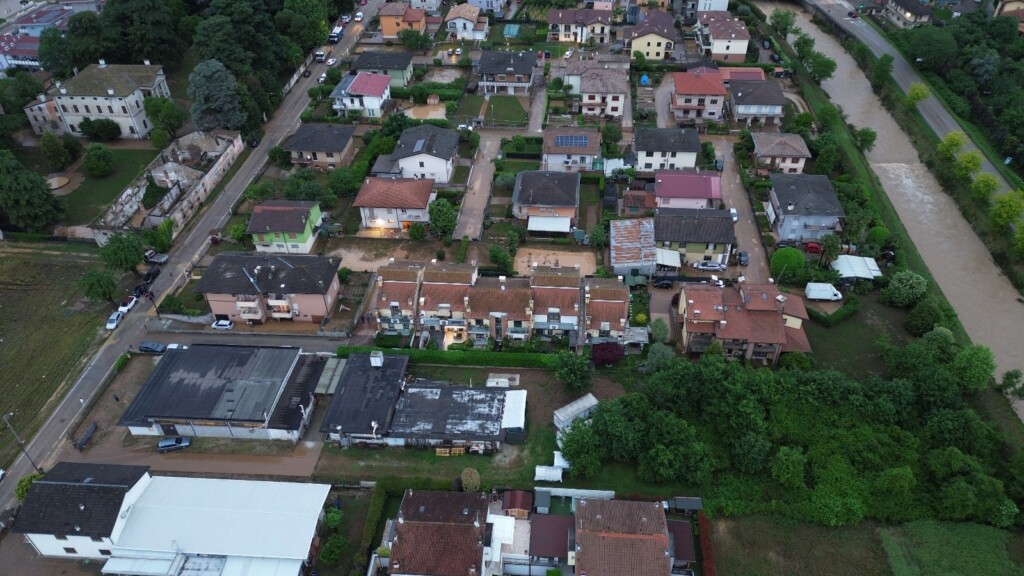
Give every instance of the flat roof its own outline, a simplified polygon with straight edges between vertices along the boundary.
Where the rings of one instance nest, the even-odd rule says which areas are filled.
[[[115,556],[118,550],[178,551],[188,554],[197,554],[304,560],[308,555],[319,517],[330,489],[329,485],[323,484],[175,477],[153,477],[138,499],[127,512],[120,535],[116,540]]]
[[[149,424],[150,419],[195,419],[231,422],[262,422],[270,419],[299,361],[301,349],[292,347],[266,347],[205,344],[196,344],[185,350],[170,350],[162,356],[154,371],[121,419],[119,425]]]
[[[564,406],[554,411],[554,416],[560,420],[564,421],[570,419],[583,412],[595,406],[599,403],[597,399],[591,392],[584,396],[575,400]]]
[[[339,425],[343,434],[369,435],[374,432],[372,422],[378,422],[377,433],[383,435],[388,428],[409,362],[409,357],[400,355],[382,357],[382,367],[373,367],[370,354],[352,354],[348,358],[342,371],[319,431],[327,433],[336,432]]]
[[[525,429],[526,423],[526,416],[527,394],[527,390],[505,390],[505,402],[502,413],[501,424],[501,428],[506,429]]]
[[[391,437],[433,439],[488,440],[499,440],[502,435],[502,421],[506,390],[499,388],[473,388],[458,386],[447,386],[431,383],[427,385],[413,385],[408,387],[398,400],[394,416],[388,433]]]

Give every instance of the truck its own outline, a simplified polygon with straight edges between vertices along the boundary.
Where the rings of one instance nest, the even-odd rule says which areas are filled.
[[[331,44],[337,44],[340,40],[343,34],[343,26],[338,26],[334,27],[332,31],[330,32],[328,42]]]
[[[805,291],[805,297],[809,300],[839,301],[843,299],[841,292],[833,285],[829,283],[815,283],[811,282],[806,284]]]
[[[329,45],[325,45],[319,49],[315,53],[315,60],[318,62],[325,62],[328,56],[333,50],[333,46]]]

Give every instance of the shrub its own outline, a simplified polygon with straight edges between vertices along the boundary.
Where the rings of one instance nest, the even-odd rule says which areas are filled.
[[[397,334],[392,335],[380,333],[374,336],[374,345],[383,348],[400,348],[402,345],[402,336]]]
[[[898,308],[907,308],[913,306],[923,298],[927,291],[927,280],[913,271],[907,270],[901,270],[892,276],[888,286],[883,290],[881,295],[884,302],[890,306]]]
[[[444,261],[446,257],[446,251],[443,249],[438,249],[436,253],[436,257],[438,261]]]
[[[470,242],[468,235],[464,235],[461,239],[457,257],[457,263],[464,263],[466,259]]]
[[[826,327],[832,327],[852,317],[859,309],[859,303],[857,299],[854,295],[848,295],[845,299],[843,306],[835,312],[829,315],[823,314],[811,308],[807,308],[808,315],[811,320]]]
[[[557,359],[555,355],[535,353],[508,354],[483,350],[460,351],[405,349],[388,350],[388,354],[396,354],[407,355],[412,363],[446,365],[469,366],[506,367],[532,367],[553,368]],[[347,358],[351,353],[366,354],[378,349],[370,346],[355,346],[347,347],[343,346],[338,348],[337,353],[340,358]]]
[[[18,482],[15,488],[15,495],[19,502],[24,501],[25,498],[33,483],[44,476],[43,474],[35,473],[21,478]]]
[[[79,127],[82,133],[91,140],[102,141],[108,141],[116,139],[120,137],[122,132],[120,126],[115,121],[108,119],[104,119],[94,120],[87,118],[80,122]]]
[[[119,373],[125,367],[130,359],[130,356],[127,354],[121,354],[115,361],[113,365],[113,373]]]
[[[933,298],[925,298],[916,304],[907,317],[905,321],[904,326],[908,333],[916,337],[920,337],[934,329],[938,325],[943,325],[945,318],[944,311],[937,300]]]
[[[324,564],[328,566],[335,566],[339,565],[348,547],[348,541],[340,534],[331,534],[326,540],[319,553],[319,560]]]
[[[476,469],[469,467],[462,469],[460,477],[463,491],[466,492],[476,492],[480,490],[481,482],[481,478],[479,473]]]
[[[350,278],[352,272],[348,267],[343,267],[338,270],[337,274],[339,281],[343,284],[347,284]]]
[[[85,173],[91,177],[100,178],[110,175],[114,170],[114,158],[112,153],[109,148],[101,144],[91,144],[87,147],[85,158],[82,164],[82,168]]]
[[[376,530],[383,515],[388,495],[387,490],[382,486],[382,482],[378,481],[370,500],[366,520],[364,526],[362,540],[360,546],[360,550],[364,550],[369,549],[373,542]]]
[[[325,512],[324,519],[324,527],[330,530],[336,530],[340,524],[344,513],[339,509],[332,507]]]
[[[425,226],[421,223],[415,223],[410,226],[409,231],[409,236],[412,241],[419,241],[423,240],[426,236],[426,231]]]
[[[581,393],[586,391],[590,388],[592,375],[589,363],[585,357],[569,351],[561,351],[554,357],[556,361],[555,370],[556,377],[563,381],[567,390],[571,393]],[[520,357],[525,355],[516,355]]]

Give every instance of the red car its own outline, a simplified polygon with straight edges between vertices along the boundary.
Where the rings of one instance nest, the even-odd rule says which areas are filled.
[[[809,242],[804,245],[804,249],[805,253],[812,254],[821,254],[822,250],[821,246],[817,243],[813,242]]]

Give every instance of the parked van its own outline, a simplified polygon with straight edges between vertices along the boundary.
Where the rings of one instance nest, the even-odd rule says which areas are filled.
[[[842,300],[842,294],[834,285],[827,283],[807,283],[805,290],[805,295],[808,300],[838,301]]]

